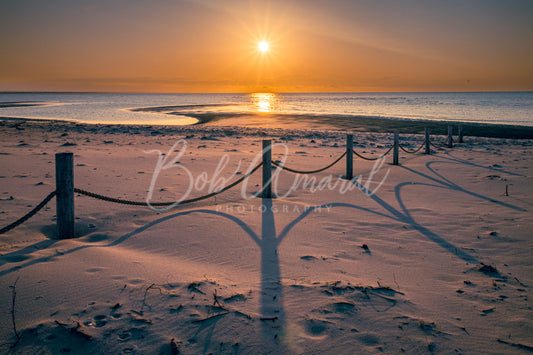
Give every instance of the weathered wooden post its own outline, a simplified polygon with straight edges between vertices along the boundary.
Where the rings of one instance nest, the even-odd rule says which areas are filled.
[[[346,139],[346,170],[345,179],[351,180],[353,177],[353,135],[351,134],[347,134]]]
[[[430,132],[429,128],[425,128],[425,154],[430,154]]]
[[[263,164],[262,169],[263,167],[262,174],[262,183],[263,187],[262,192],[262,198],[272,198],[271,185],[272,162],[271,155],[271,140],[262,140],[262,147],[263,149],[262,154]]]
[[[448,126],[448,148],[453,148],[453,126]]]
[[[68,239],[74,237],[74,193],[73,170],[73,153],[58,153],[55,155],[56,173],[56,203],[57,225],[58,237],[61,239]]]
[[[394,137],[393,156],[393,165],[399,165],[399,131],[395,131],[394,133]]]
[[[462,125],[459,125],[458,128],[458,142],[460,143],[464,143],[463,136],[463,134]]]

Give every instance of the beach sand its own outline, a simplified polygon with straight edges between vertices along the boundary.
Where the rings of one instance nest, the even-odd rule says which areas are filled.
[[[261,189],[261,168],[246,182],[215,197],[163,211],[111,203],[75,194],[76,239],[56,240],[55,199],[29,221],[0,236],[0,353],[87,353],[240,354],[255,353],[286,354],[465,353],[529,354],[533,348],[533,243],[530,236],[533,225],[533,140],[468,137],[453,149],[433,149],[432,155],[400,153],[400,166],[392,166],[390,154],[382,164],[355,158],[354,175],[360,175],[359,185],[338,178],[346,172],[344,159],[328,170],[314,174],[316,185],[303,183],[302,176],[274,169],[276,199],[253,198]],[[95,125],[58,122],[13,120],[0,122],[0,228],[24,215],[55,188],[54,153],[74,152],[74,183],[77,188],[127,200],[144,201],[152,191],[152,201],[177,201],[192,184],[189,197],[201,196],[244,175],[259,160],[262,139],[273,139],[273,161],[282,161],[287,148],[286,167],[311,171],[326,166],[345,152],[345,132],[320,130],[236,128],[205,125],[186,127]],[[391,133],[354,132],[354,150],[367,157],[377,157],[393,143]],[[412,151],[422,143],[423,135],[401,135],[401,144]],[[444,144],[445,136],[432,136],[436,145]],[[162,162],[169,163],[166,170],[158,170]]]

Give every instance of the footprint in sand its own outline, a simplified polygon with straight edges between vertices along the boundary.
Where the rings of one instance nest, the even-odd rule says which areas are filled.
[[[113,313],[112,312],[111,317],[115,319],[120,319],[122,317],[122,313]]]
[[[340,301],[342,302],[337,302],[330,305],[331,309],[336,313],[347,313],[356,310],[356,308],[354,304],[348,302],[344,302]]]
[[[318,319],[307,319],[304,323],[304,328],[306,332],[306,336],[310,338],[317,339],[322,339],[327,337],[327,330],[330,328],[331,324],[330,322]]]
[[[89,321],[84,323],[84,325],[88,327],[92,327],[99,328],[105,326],[107,323],[107,317],[104,315],[96,315],[93,319],[93,321]]]
[[[380,344],[379,338],[375,335],[370,333],[364,333],[366,334],[361,334],[358,338],[360,342],[368,346],[374,346]]]
[[[346,314],[357,311],[357,310],[356,306],[352,303],[351,302],[339,301],[340,302],[336,302],[329,304],[322,308],[314,310],[314,312],[318,312],[324,314],[330,314],[334,313],[341,314],[345,315]]]
[[[131,337],[131,333],[127,330],[122,330],[124,331],[119,332],[118,336],[119,340],[120,341],[124,341]]]
[[[310,261],[319,260],[316,257],[309,255],[304,255],[306,256],[302,256],[299,258],[306,261]]]
[[[97,273],[102,271],[106,269],[101,267],[100,267],[96,267],[94,268],[90,268],[86,270],[84,270],[88,273]]]

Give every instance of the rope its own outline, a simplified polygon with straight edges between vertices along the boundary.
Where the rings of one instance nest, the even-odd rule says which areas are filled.
[[[44,207],[57,193],[57,191],[53,191],[47,196],[46,196],[44,200],[28,213],[16,221],[7,226],[0,229],[0,234],[3,234],[18,226],[26,221],[32,217]]]
[[[150,205],[155,206],[169,206],[174,204],[179,205],[189,203],[195,202],[209,198],[219,194],[237,185],[253,174],[263,163],[261,162],[253,169],[242,177],[231,184],[218,191],[199,197],[193,198],[179,202],[178,204],[175,201],[171,202],[158,202],[150,203]],[[74,192],[90,197],[98,199],[105,201],[110,202],[128,205],[141,206],[146,206],[149,204],[146,202],[141,202],[122,199],[114,198],[90,192],[80,189],[74,187]]]
[[[393,146],[391,146],[385,153],[378,157],[372,158],[366,157],[361,155],[354,150],[353,151],[354,154],[358,157],[362,159],[371,161],[378,160],[386,156],[393,148]]]
[[[443,144],[437,145],[430,141],[430,145],[434,147],[435,148],[439,149],[444,148],[448,148],[448,145],[447,144]]]
[[[329,165],[323,168],[311,171],[302,171],[288,168],[278,163],[273,161],[272,164],[273,165],[287,171],[298,174],[312,174],[320,172],[328,169],[333,166],[341,160],[346,154],[346,152],[344,152],[341,156],[332,163]]]
[[[401,149],[405,152],[409,154],[413,154],[418,152],[419,151],[423,148],[425,144],[425,139],[420,146],[418,148],[413,151],[409,150],[405,148],[401,145],[399,145],[400,149]]]

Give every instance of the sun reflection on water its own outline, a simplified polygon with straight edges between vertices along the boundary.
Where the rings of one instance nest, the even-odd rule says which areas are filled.
[[[259,112],[269,113],[274,109],[277,98],[276,94],[270,93],[251,93],[250,96],[253,108]]]

